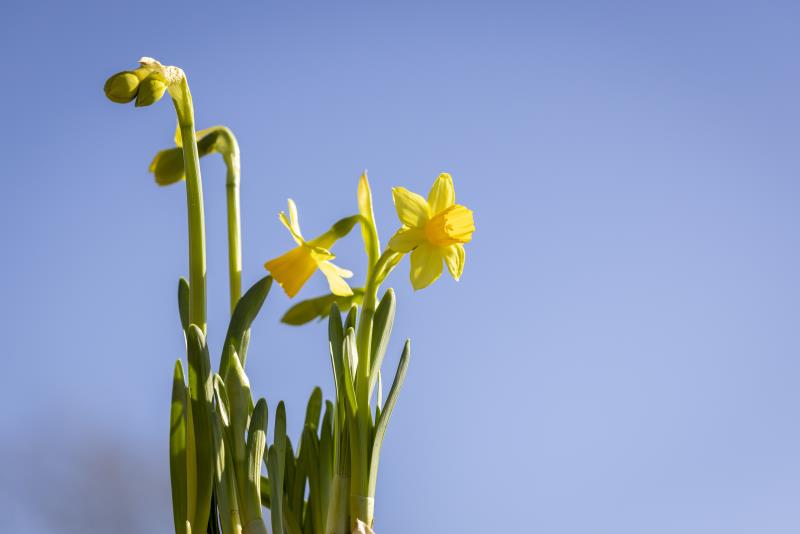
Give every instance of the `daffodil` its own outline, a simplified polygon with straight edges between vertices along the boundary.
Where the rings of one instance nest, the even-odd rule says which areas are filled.
[[[298,246],[286,253],[265,263],[265,267],[290,298],[294,297],[315,271],[319,269],[327,279],[331,291],[334,295],[343,296],[349,296],[353,294],[352,290],[344,279],[354,276],[352,272],[337,266],[330,261],[336,257],[328,250],[338,238],[342,236],[342,231],[336,225],[327,232],[310,241],[306,241],[303,237],[299,227],[296,204],[289,198],[288,203],[289,217],[284,212],[280,212],[280,220],[289,231]],[[355,221],[351,224],[345,224],[348,233]]]
[[[454,279],[458,280],[462,274],[465,260],[464,244],[470,241],[475,228],[472,211],[465,207],[455,203],[455,192],[451,176],[445,172],[438,176],[429,193],[427,200],[420,195],[401,187],[393,188],[393,199],[399,218],[403,225],[391,239],[388,245],[390,249],[402,253],[411,253],[411,270],[410,274],[412,286],[417,290],[428,286],[441,275],[443,261]]]

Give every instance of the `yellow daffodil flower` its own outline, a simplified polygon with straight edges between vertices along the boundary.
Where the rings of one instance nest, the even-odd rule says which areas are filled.
[[[288,199],[289,218],[284,212],[280,212],[280,220],[289,231],[298,246],[286,253],[265,263],[265,267],[290,298],[294,297],[315,271],[318,269],[325,275],[332,293],[339,296],[349,296],[353,294],[352,290],[344,279],[354,276],[352,272],[335,265],[329,261],[336,257],[328,250],[339,237],[333,229],[310,241],[306,241],[302,236],[298,222],[297,209],[293,200]]]
[[[472,211],[461,205],[455,204],[455,192],[451,176],[443,172],[435,181],[429,193],[427,202],[423,197],[399,186],[393,189],[393,199],[399,218],[403,225],[391,239],[388,245],[390,249],[402,253],[411,252],[411,282],[415,290],[427,287],[441,275],[443,260],[455,280],[459,279],[463,271],[465,256],[463,244],[469,242],[475,229]]]

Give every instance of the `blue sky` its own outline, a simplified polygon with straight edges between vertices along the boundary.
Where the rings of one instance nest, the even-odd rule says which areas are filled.
[[[188,72],[199,127],[225,123],[241,142],[245,284],[263,276],[262,264],[293,244],[276,218],[289,196],[297,202],[304,231],[312,235],[353,210],[360,170],[369,169],[383,242],[397,226],[389,191],[397,184],[425,194],[439,171],[453,174],[458,200],[475,211],[477,229],[460,283],[444,278],[426,291],[411,291],[405,262],[388,281],[398,291],[398,317],[387,366],[395,366],[404,337],[413,338],[412,365],[384,445],[378,491],[376,532],[533,532],[546,534],[793,533],[800,529],[800,387],[800,238],[798,8],[795,2],[245,2],[225,7],[203,2],[140,3],[22,2],[0,6],[3,111],[0,237],[4,252],[0,333],[5,343],[4,405],[0,412],[6,466],[0,489],[7,511],[0,520],[18,532],[170,532],[166,458],[171,363],[183,352],[175,301],[177,277],[187,274],[183,186],[157,189],[146,169],[154,152],[171,144],[175,116],[167,102],[145,109],[112,105],[101,94],[104,79],[149,54]],[[290,301],[274,290],[255,325],[247,367],[255,391],[273,406],[286,399],[292,435],[298,436],[306,399],[316,384],[332,396],[325,326],[290,328],[277,323]],[[210,343],[219,346],[227,323],[223,164],[213,158],[203,162],[208,228]],[[361,248],[355,236],[337,246],[338,262],[363,276]],[[318,274],[300,296],[317,296],[326,286]]]

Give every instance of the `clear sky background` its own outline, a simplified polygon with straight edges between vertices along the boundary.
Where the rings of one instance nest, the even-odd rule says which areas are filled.
[[[413,362],[384,444],[375,526],[378,534],[524,532],[547,534],[786,534],[800,532],[800,141],[800,9],[796,2],[273,2],[4,2],[0,8],[2,61],[0,337],[3,341],[0,524],[7,532],[171,532],[166,442],[172,361],[183,352],[175,299],[177,277],[187,274],[184,186],[158,189],[146,170],[152,155],[171,143],[175,119],[168,100],[146,110],[110,104],[101,91],[106,77],[148,54],[188,72],[199,128],[224,123],[236,132],[241,148],[245,285],[263,276],[262,263],[293,245],[276,217],[290,195],[297,202],[304,231],[312,235],[353,210],[358,173],[368,168],[384,243],[397,226],[389,190],[399,184],[425,194],[439,171],[453,173],[458,200],[475,210],[477,228],[461,282],[444,279],[420,293],[411,291],[405,262],[388,282],[398,290],[398,318],[386,368],[394,368],[404,338],[413,337]],[[254,327],[248,367],[256,395],[287,400],[291,435],[297,438],[307,397],[317,383],[332,396],[325,324],[298,329],[277,322],[290,302],[274,289]],[[217,354],[228,321],[223,163],[217,158],[202,161],[208,225],[210,341]],[[364,276],[360,243],[355,235],[336,248],[340,263]],[[325,281],[317,274],[300,296],[322,294]]]

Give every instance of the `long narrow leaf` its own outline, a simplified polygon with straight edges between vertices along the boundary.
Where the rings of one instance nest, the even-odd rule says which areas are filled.
[[[283,534],[284,526],[283,514],[284,510],[283,486],[286,446],[286,415],[284,402],[280,401],[276,413],[274,440],[274,445],[269,449],[268,458],[268,468],[271,485],[271,518],[273,529],[273,534]]]
[[[223,346],[225,349],[220,364],[219,373],[223,378],[227,378],[227,374],[230,364],[230,351],[226,349],[232,345],[238,355],[243,368],[246,360],[246,348],[244,344],[245,335],[261,308],[269,292],[272,282],[272,276],[266,276],[254,284],[241,298],[237,304],[231,318]]]
[[[260,489],[261,499],[261,503],[262,507],[269,509],[271,506],[271,484],[269,478],[262,475],[261,478]]]
[[[354,377],[357,366],[358,356],[356,347],[355,334],[352,328],[348,328],[343,345],[343,358],[345,362],[344,375],[344,388],[345,396],[348,412],[355,418],[358,408],[354,384]]]
[[[381,447],[388,423],[397,401],[398,395],[406,376],[410,358],[410,340],[407,340],[404,347],[398,366],[393,383],[390,390],[384,407],[376,424],[371,456],[369,479],[369,496],[374,498],[377,480],[377,476]]]
[[[322,405],[322,392],[319,387],[315,387],[308,401],[307,406],[304,426],[310,426],[315,433],[319,425]]]
[[[216,409],[212,418],[212,430],[215,448],[215,492],[217,499],[221,526],[224,534],[238,534],[241,529],[241,523],[237,495],[237,486],[233,459],[230,453],[231,447],[228,437],[229,427],[225,421],[229,418],[223,413],[225,402],[221,396],[220,389],[215,388]]]
[[[247,446],[247,484],[243,497],[242,510],[243,522],[247,524],[262,517],[261,508],[261,494],[260,490],[261,478],[261,465],[266,444],[266,437],[268,421],[268,411],[266,402],[262,397],[256,404],[248,431]]]
[[[197,475],[197,487],[195,513],[192,523],[193,530],[206,525],[209,517],[214,474],[212,431],[211,425],[213,393],[209,352],[203,332],[195,324],[189,326],[187,343],[189,367],[189,391],[194,429]]]
[[[190,289],[188,281],[182,277],[179,279],[178,292],[178,300],[181,325],[185,336],[190,323],[189,317],[190,303]]]
[[[305,461],[309,468],[309,502],[317,503],[321,503],[321,490],[319,464],[319,440],[312,427],[306,426],[303,433],[303,453],[305,456]],[[311,513],[315,532],[323,532],[323,527],[324,519],[319,509],[312,508]]]
[[[186,422],[187,414],[187,399],[183,368],[180,358],[175,362],[170,415],[170,474],[175,532],[180,534],[185,532],[187,518],[187,463],[186,450],[187,426]]]
[[[373,320],[373,325],[371,347],[372,360],[370,365],[369,388],[369,397],[372,398],[374,388],[377,382],[383,360],[385,355],[392,330],[396,311],[396,300],[393,288],[386,291],[377,308]]]

